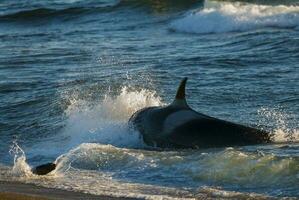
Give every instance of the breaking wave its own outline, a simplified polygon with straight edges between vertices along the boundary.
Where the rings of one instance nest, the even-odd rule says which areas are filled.
[[[88,143],[84,143],[62,155],[56,159],[57,169],[52,173],[43,177],[39,177],[31,173],[29,165],[27,164],[25,155],[23,154],[16,160],[12,171],[22,178],[29,182],[48,187],[53,187],[65,189],[73,188],[77,191],[82,191],[94,194],[105,195],[135,197],[145,197],[151,199],[156,199],[153,197],[178,197],[182,196],[196,198],[206,196],[237,198],[262,197],[252,191],[272,196],[277,196],[277,187],[282,194],[286,195],[290,192],[296,193],[296,184],[298,180],[298,166],[299,160],[295,157],[286,157],[283,155],[273,155],[278,150],[282,150],[286,146],[272,146],[270,151],[261,146],[252,151],[245,148],[236,148],[214,149],[195,151],[168,151],[160,152],[137,149],[118,148],[111,145],[107,145]],[[243,190],[238,192],[234,190],[242,185]],[[274,190],[269,190],[268,185],[275,185]],[[295,150],[298,146],[291,147]],[[176,180],[174,184],[171,180]]]
[[[190,33],[218,33],[246,31],[267,28],[293,28],[298,29],[299,25],[299,6],[291,5],[288,6],[284,5],[274,5],[276,6],[264,5],[248,4],[236,2],[213,2],[207,1],[204,8],[198,11],[190,12],[186,14],[186,16],[171,23],[170,28],[176,31]]]
[[[49,138],[44,138],[42,142],[37,143],[27,152],[30,157],[38,156],[40,160],[40,156],[55,158],[60,155],[83,143],[92,143],[109,144],[117,147],[138,148],[144,147],[145,145],[140,134],[129,128],[127,123],[131,115],[138,110],[144,107],[162,105],[162,102],[159,96],[158,97],[154,91],[143,89],[138,90],[130,89],[127,87],[122,87],[119,94],[116,95],[106,94],[103,99],[88,101],[80,99],[76,94],[73,95],[77,97],[68,97],[69,104],[65,111],[65,121],[64,126],[60,132]]]

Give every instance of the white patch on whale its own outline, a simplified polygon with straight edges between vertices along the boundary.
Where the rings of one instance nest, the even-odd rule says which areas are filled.
[[[170,133],[177,128],[182,125],[192,120],[200,118],[199,117],[199,115],[195,112],[191,110],[181,110],[177,112],[175,112],[173,113],[168,116],[165,121],[163,125],[163,132],[168,133]]]

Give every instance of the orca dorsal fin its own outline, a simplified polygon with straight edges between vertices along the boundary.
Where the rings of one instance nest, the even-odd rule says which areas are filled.
[[[186,77],[184,78],[183,78],[177,90],[177,92],[175,98],[175,99],[171,105],[179,106],[188,107],[185,97],[185,89],[186,83],[188,78]]]

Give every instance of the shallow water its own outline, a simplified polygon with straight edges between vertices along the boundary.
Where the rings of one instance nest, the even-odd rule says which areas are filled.
[[[67,1],[5,1],[0,4],[0,180],[10,179],[52,187],[83,191],[88,193],[149,198],[198,198],[202,196],[240,198],[273,196],[278,197],[299,197],[299,130],[299,1],[293,1],[179,1],[130,0],[110,1],[77,0]],[[182,77],[189,77],[187,88],[187,100],[191,107],[198,111],[215,117],[248,125],[256,125],[271,132],[275,144],[254,146],[178,151],[164,151],[147,147],[139,134],[128,128],[127,121],[133,112],[143,107],[170,103],[174,97],[177,85]],[[56,160],[59,168],[48,176],[40,177],[31,174],[29,167]]]

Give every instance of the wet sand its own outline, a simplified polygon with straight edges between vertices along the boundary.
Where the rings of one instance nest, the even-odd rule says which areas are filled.
[[[74,200],[78,199],[91,200],[97,199],[97,200],[101,199],[110,200],[118,200],[123,199],[127,200],[136,199],[134,198],[122,198],[106,196],[94,195],[77,192],[63,190],[59,189],[47,188],[30,184],[21,183],[15,182],[8,182],[0,181],[0,199],[3,200],[70,200],[74,199]]]

